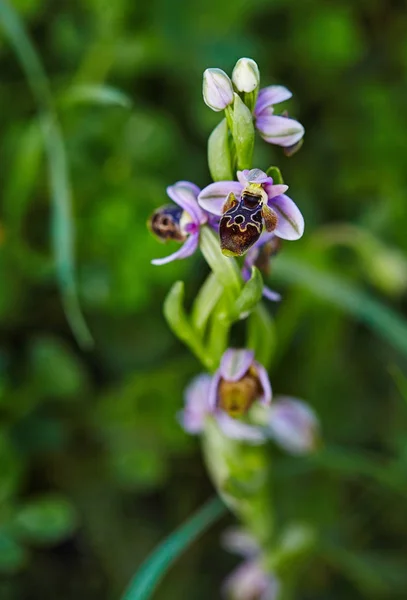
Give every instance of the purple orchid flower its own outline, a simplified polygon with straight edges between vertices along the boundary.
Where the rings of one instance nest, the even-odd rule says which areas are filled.
[[[242,276],[245,281],[249,280],[251,276],[251,271],[253,266],[257,266],[260,270],[266,274],[269,274],[269,261],[271,256],[276,253],[277,249],[275,245],[278,239],[273,232],[263,232],[259,240],[255,243],[253,247],[249,249],[245,256],[244,263],[242,269]],[[281,295],[264,285],[263,290],[263,296],[270,301],[277,302],[281,300]]]
[[[242,255],[259,240],[264,226],[277,237],[289,240],[297,240],[302,236],[304,229],[304,218],[296,205],[285,193],[289,187],[282,184],[274,185],[272,178],[259,169],[237,171],[238,181],[222,181],[213,183],[204,188],[198,195],[198,203],[206,212],[222,216],[219,227],[222,251],[227,255]]]
[[[252,444],[262,444],[266,439],[266,434],[262,429],[236,420],[232,418],[221,410],[217,410],[212,407],[210,403],[210,394],[212,382],[211,375],[203,374],[196,377],[187,388],[185,392],[185,409],[179,413],[178,418],[184,430],[191,434],[198,434],[203,431],[205,420],[210,417],[215,418],[224,435],[232,439],[243,441]]]
[[[222,537],[222,545],[229,551],[235,553],[244,557],[244,562],[235,569],[224,582],[223,587],[223,592],[226,597],[232,600],[274,600],[278,597],[280,586],[278,579],[273,575],[266,572],[263,567],[260,560],[261,554],[260,548],[253,537],[250,534],[239,528],[234,528],[226,531]]]
[[[185,181],[180,181],[167,188],[167,194],[176,206],[172,205],[168,205],[157,209],[150,219],[150,227],[153,233],[162,240],[166,241],[170,239],[184,242],[181,248],[174,253],[166,257],[152,260],[152,264],[157,265],[162,265],[177,259],[183,259],[193,254],[198,247],[200,226],[207,222],[207,216],[198,204],[197,200],[200,190],[195,184]]]
[[[209,405],[214,410],[219,408],[233,417],[241,416],[247,412],[255,401],[259,400],[261,404],[269,405],[272,398],[272,390],[267,372],[263,366],[255,360],[253,351],[242,349],[228,349],[222,356],[219,368],[213,376],[209,393]]]
[[[302,455],[310,453],[316,450],[320,436],[320,427],[318,417],[310,406],[306,403],[300,400],[290,397],[280,396],[273,403],[268,410],[267,419],[267,427],[269,436],[277,442],[283,449],[292,454],[298,455]]]
[[[263,138],[266,142],[278,145],[287,148],[295,146],[303,138],[304,132],[304,128],[297,120],[281,115],[275,115],[273,106],[290,98],[292,94],[287,88],[277,85],[262,88],[259,92],[254,111],[254,115],[256,120],[256,127]]]

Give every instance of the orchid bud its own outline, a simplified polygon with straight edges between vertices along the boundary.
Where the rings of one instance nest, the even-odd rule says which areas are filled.
[[[249,93],[254,91],[259,86],[260,80],[260,75],[258,66],[255,61],[249,58],[242,58],[237,61],[232,73],[232,80],[236,89],[240,92],[244,92]]]
[[[204,71],[203,78],[203,97],[206,104],[213,110],[217,112],[224,110],[228,106],[233,103],[234,95],[232,83],[229,77],[223,70],[216,68],[209,68]]]

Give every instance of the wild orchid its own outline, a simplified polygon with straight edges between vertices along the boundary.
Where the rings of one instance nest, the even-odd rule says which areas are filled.
[[[278,396],[273,400],[269,375],[272,320],[261,299],[279,300],[281,296],[264,285],[263,276],[270,274],[270,261],[281,249],[281,240],[298,240],[304,233],[304,218],[296,204],[286,193],[288,189],[276,165],[267,169],[253,168],[252,160],[256,129],[267,142],[282,146],[289,153],[298,148],[304,133],[303,125],[287,116],[275,114],[275,105],[292,97],[284,86],[271,86],[260,90],[260,71],[253,59],[243,58],[236,63],[231,79],[222,69],[212,68],[205,70],[203,81],[203,98],[209,108],[225,115],[210,136],[208,143],[208,162],[213,181],[201,189],[187,181],[179,181],[166,189],[173,204],[158,208],[150,219],[150,229],[162,241],[172,240],[183,244],[176,253],[152,261],[155,266],[191,256],[199,248],[210,270],[188,313],[184,306],[184,283],[175,283],[164,304],[164,314],[172,330],[189,347],[206,371],[195,377],[186,388],[184,407],[178,414],[179,422],[186,432],[200,438],[207,467],[218,494],[241,523],[243,530],[233,538],[239,541],[245,561],[226,581],[223,591],[232,600],[276,600],[285,586],[287,556],[308,553],[312,536],[304,526],[287,526],[280,541],[276,539],[270,494],[272,473],[267,448],[271,440],[293,456],[317,451],[320,432],[318,419],[311,407],[296,398]],[[238,349],[230,344],[232,328],[239,321],[247,323],[247,334]],[[241,327],[233,331],[233,339],[243,335]]]

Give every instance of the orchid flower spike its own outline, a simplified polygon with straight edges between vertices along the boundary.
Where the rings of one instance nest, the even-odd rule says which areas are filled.
[[[197,198],[200,191],[198,187],[194,184],[186,181],[180,181],[167,188],[167,194],[176,205],[166,205],[156,210],[153,214],[149,222],[150,229],[158,238],[164,241],[173,240],[184,242],[183,246],[176,252],[166,257],[159,259],[154,259],[151,264],[158,265],[162,265],[177,259],[183,259],[193,254],[198,247],[200,226],[207,222],[207,216],[197,203]]]
[[[259,239],[264,228],[269,232],[282,239],[293,240],[299,239],[302,235],[304,230],[304,218],[296,205],[285,193],[289,187],[281,183],[274,186],[272,178],[259,169],[237,171],[238,181],[222,181],[213,183],[204,188],[199,194],[198,199],[199,205],[206,211],[213,214],[222,215],[219,227],[220,240],[222,252],[227,256],[239,256],[245,254]]]

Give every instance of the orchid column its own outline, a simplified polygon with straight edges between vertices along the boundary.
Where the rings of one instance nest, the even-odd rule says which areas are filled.
[[[280,301],[280,295],[264,285],[263,276],[269,275],[272,258],[280,249],[282,240],[297,240],[304,232],[304,220],[298,207],[286,193],[288,189],[278,168],[273,166],[265,170],[253,167],[252,160],[256,130],[266,142],[282,146],[286,154],[291,155],[301,146],[304,130],[302,125],[285,113],[277,114],[274,106],[290,98],[291,93],[281,85],[259,89],[260,75],[257,64],[252,59],[242,58],[237,63],[230,78],[221,68],[206,69],[203,79],[204,102],[214,111],[223,113],[223,117],[208,139],[208,163],[213,182],[201,189],[189,181],[180,181],[168,187],[167,192],[173,203],[157,209],[150,220],[151,231],[163,241],[172,240],[184,244],[174,254],[152,261],[156,266],[188,257],[200,248],[210,270],[188,314],[184,308],[184,282],[176,282],[165,300],[164,313],[172,330],[191,349],[206,371],[197,376],[186,390],[184,408],[179,415],[179,421],[188,433],[201,435],[207,467],[218,492],[240,521],[243,528],[229,537],[228,547],[239,551],[246,559],[240,570],[230,577],[224,591],[235,600],[269,599],[284,597],[289,584],[286,565],[306,553],[312,541],[312,533],[301,526],[275,527],[270,488],[272,468],[266,446],[272,439],[289,452],[299,454],[314,451],[318,437],[318,421],[311,408],[301,401],[287,397],[272,401],[272,390],[267,371],[271,355],[273,324],[262,299]],[[229,347],[229,335],[234,323],[241,320],[248,322],[246,338],[238,349]]]

